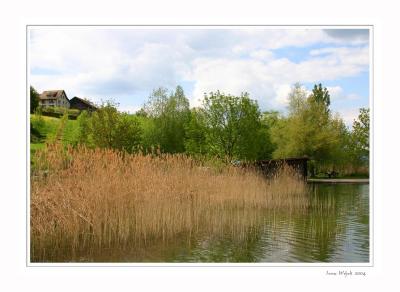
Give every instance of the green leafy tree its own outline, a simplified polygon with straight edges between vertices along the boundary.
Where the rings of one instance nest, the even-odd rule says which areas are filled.
[[[307,99],[307,92],[302,86],[300,83],[295,83],[290,92],[288,97],[289,101],[288,110],[289,110],[289,114],[293,115],[300,112],[302,110],[303,110],[306,105]]]
[[[317,172],[319,169],[330,168],[338,161],[338,157],[344,134],[345,126],[342,120],[338,117],[333,117],[329,110],[329,93],[320,85],[314,87],[313,93],[307,99],[306,90],[295,84],[289,96],[289,115],[275,123],[271,132],[272,141],[276,144],[276,149],[272,155],[277,158],[308,156],[312,159],[311,168],[312,172]]]
[[[259,141],[260,145],[258,156],[258,159],[271,159],[273,153],[276,149],[276,145],[272,139],[272,135],[271,131],[280,121],[281,117],[278,111],[265,111],[261,117],[261,125]]]
[[[78,127],[78,139],[77,139],[79,144],[85,144],[89,146],[93,146],[93,144],[91,138],[92,129],[91,128],[91,122],[90,117],[87,111],[82,111],[78,117],[77,119]]]
[[[148,115],[144,108],[142,108],[136,112],[135,115],[139,117],[147,117]]]
[[[162,152],[173,153],[180,153],[185,151],[185,125],[189,122],[190,116],[189,102],[185,95],[181,86],[177,86],[176,90],[168,96],[167,90],[164,88],[159,88],[153,91],[148,102],[145,106],[144,109],[148,116],[154,120],[155,130],[154,136],[156,144],[155,146],[159,146]]]
[[[32,85],[31,87],[30,85],[30,113],[34,113],[39,104],[39,94]]]
[[[90,116],[86,111],[82,112],[78,119],[79,133],[78,141],[89,146],[104,148],[112,148],[126,151],[131,153],[137,151],[141,141],[142,131],[140,124],[136,116],[118,112],[117,108],[117,104],[111,101],[108,101],[100,106],[99,109]]]
[[[352,141],[355,158],[360,164],[368,164],[369,158],[369,140],[370,122],[370,118],[369,114],[370,112],[368,108],[361,108],[359,112],[358,118],[353,122]]]
[[[369,113],[370,113],[369,109],[365,108],[361,108],[357,120],[354,121],[353,126],[353,134],[357,143],[357,147],[366,154],[370,153],[369,152],[369,141],[370,121],[370,117]]]
[[[258,148],[259,144],[257,140],[261,126],[259,108],[257,103],[249,98],[248,94],[244,93],[239,96],[226,95],[218,91],[205,95],[203,103],[205,118],[205,123],[208,130],[206,136],[208,147],[211,154],[223,157],[252,160],[257,158]]]
[[[117,124],[115,126],[115,136],[114,141],[112,147],[117,149],[124,150],[130,153],[135,152],[138,150],[141,142],[142,132],[138,119],[134,116],[130,115],[126,113],[123,113],[119,115]]]
[[[156,151],[156,146],[159,145],[158,140],[158,129],[157,129],[153,118],[147,116],[147,113],[146,115],[138,114],[140,115],[135,115],[138,122],[142,131],[141,141],[140,145],[141,149],[144,153],[152,153],[155,149]]]
[[[150,117],[157,118],[161,116],[165,111],[167,106],[168,100],[168,91],[166,88],[160,87],[156,89],[150,94],[148,102],[144,105],[143,109],[142,114]]]
[[[203,154],[203,155],[208,153],[207,138],[207,131],[208,131],[205,120],[205,114],[203,109],[199,108],[195,108],[191,110],[190,119],[185,128],[186,133],[185,134],[185,149],[188,154]]]
[[[92,136],[94,144],[99,147],[106,148],[113,148],[116,142],[116,126],[119,120],[119,114],[117,108],[117,104],[111,101],[107,101],[106,103],[102,104],[98,110],[92,114],[91,123]]]
[[[329,111],[330,101],[330,96],[329,92],[326,87],[324,88],[323,88],[321,83],[317,85],[314,85],[311,96],[309,97],[313,100],[318,103],[321,103],[325,105],[327,111]]]

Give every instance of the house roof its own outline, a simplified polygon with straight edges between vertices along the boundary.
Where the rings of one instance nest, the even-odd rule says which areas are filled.
[[[66,95],[64,90],[50,90],[48,91],[43,91],[42,95],[41,93],[40,95],[40,99],[58,99],[64,93],[65,97]],[[67,99],[68,101],[68,98]]]
[[[83,103],[89,107],[91,107],[97,109],[97,107],[90,101],[89,100],[80,98],[75,96],[76,97],[74,97],[69,101],[73,103],[76,101],[80,101],[79,102]]]

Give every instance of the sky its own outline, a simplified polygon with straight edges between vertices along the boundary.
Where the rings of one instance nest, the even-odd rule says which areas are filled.
[[[331,97],[331,109],[340,115],[349,127],[357,116],[359,108],[369,106],[369,80],[370,66],[369,29],[324,29],[315,27],[307,28],[232,27],[34,27],[29,30],[28,60],[30,73],[29,82],[40,93],[45,90],[63,89],[69,98],[76,96],[89,99],[97,103],[110,99],[119,103],[119,109],[133,113],[141,108],[153,90],[161,86],[173,91],[178,84],[182,86],[190,102],[191,107],[200,106],[204,93],[219,90],[223,93],[237,95],[247,91],[251,98],[257,100],[261,110],[278,110],[285,113],[291,87],[298,81],[310,92],[314,84],[320,83],[329,90]]]

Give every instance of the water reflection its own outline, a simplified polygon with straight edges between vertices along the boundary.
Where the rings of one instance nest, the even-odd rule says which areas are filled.
[[[196,248],[192,249],[189,255],[176,255],[172,259],[176,261],[203,262],[369,262],[369,185],[310,185],[310,204],[307,209],[296,212],[288,212],[282,211],[266,214],[261,225],[249,229],[245,237],[239,240],[226,235],[218,240],[205,242],[201,240]]]
[[[225,215],[230,218],[239,217],[248,224],[235,228],[221,226],[217,227],[224,232],[211,233],[183,234],[171,240],[124,251],[104,250],[99,255],[95,255],[90,259],[85,258],[79,260],[86,261],[117,262],[240,262],[244,263],[259,262],[369,262],[369,184],[317,184],[309,186],[308,207],[297,210],[264,211],[260,210],[254,210],[250,213],[244,210],[235,210],[237,216]]]

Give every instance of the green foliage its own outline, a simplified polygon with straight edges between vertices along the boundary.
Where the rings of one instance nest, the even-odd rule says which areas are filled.
[[[295,83],[291,91],[288,96],[289,102],[288,110],[290,115],[294,115],[298,113],[302,110],[303,110],[306,105],[307,97],[307,93],[300,83]]]
[[[79,134],[79,126],[77,121],[75,120],[71,120],[67,119],[65,122],[64,130],[62,138],[62,141],[64,145],[74,145],[78,144]]]
[[[67,109],[67,112],[69,116],[77,116],[75,117],[79,116],[79,115],[81,111],[78,109]]]
[[[325,105],[327,111],[328,109],[329,111],[330,101],[330,96],[329,92],[326,87],[324,88],[322,88],[322,84],[321,83],[317,85],[314,85],[310,99],[311,99],[317,103],[321,103]]]
[[[92,147],[113,148],[127,151],[131,153],[137,151],[141,140],[142,131],[140,127],[140,124],[136,117],[123,113],[118,112],[116,107],[117,105],[111,101],[108,101],[99,107],[99,109],[90,116],[86,111],[83,111],[78,118],[78,135],[77,139],[78,143],[82,143]]]
[[[33,129],[39,133],[41,137],[43,137],[42,141],[40,142],[45,142],[45,141],[49,142],[53,140],[55,137],[60,124],[60,119],[55,118],[45,117],[40,114],[40,111],[35,114],[30,116],[31,122],[31,129]]]
[[[180,153],[185,151],[185,126],[189,121],[190,117],[189,102],[185,96],[182,87],[177,86],[176,90],[168,96],[167,90],[164,88],[159,88],[153,91],[149,98],[149,102],[145,105],[143,114],[153,119],[154,123],[154,134],[152,138],[157,144],[151,146],[155,147],[159,146],[162,152],[173,153]]]
[[[44,116],[48,116],[61,118],[64,114],[67,114],[69,119],[75,119],[79,116],[80,112],[80,110],[76,109],[68,109],[63,107],[47,106],[39,106],[38,108]]]
[[[77,119],[78,127],[77,143],[80,144],[85,144],[89,146],[93,145],[90,138],[91,128],[90,117],[87,111],[81,111],[83,112],[79,115]]]
[[[354,121],[353,126],[353,134],[355,143],[355,147],[357,148],[366,155],[370,154],[369,153],[369,136],[370,124],[369,109],[363,108],[361,108],[359,114],[358,119]]]
[[[195,108],[191,110],[190,119],[185,128],[186,133],[185,144],[185,148],[187,153],[193,155],[201,154],[204,155],[208,153],[207,136],[208,129],[207,128],[205,118],[205,114],[203,110],[199,108]]]
[[[112,147],[117,149],[124,150],[131,153],[138,151],[141,140],[142,131],[140,127],[139,121],[135,118],[126,113],[119,114],[118,123],[115,126],[115,135],[114,142]]]
[[[210,95],[205,95],[203,104],[204,110],[205,124],[208,130],[206,132],[206,138],[210,154],[231,159],[239,159],[252,160],[256,159],[259,152],[260,142],[258,138],[262,136],[260,132],[261,126],[260,117],[260,113],[258,105],[255,101],[250,99],[248,94],[244,93],[239,96],[226,95],[218,92],[211,92]]]
[[[259,139],[260,147],[258,157],[258,159],[272,159],[272,154],[276,149],[276,144],[272,140],[271,135],[271,131],[277,124],[281,119],[280,115],[278,111],[267,111],[262,114],[261,119],[261,128],[259,134],[261,135]]]
[[[38,114],[31,115],[30,118],[31,130],[32,128],[34,129],[40,133],[41,135],[46,134],[46,128],[45,130],[46,125],[43,117],[41,114],[37,113]]]
[[[99,110],[94,113],[91,118],[91,124],[90,128],[91,132],[91,136],[95,145],[102,148],[111,148],[115,145],[116,133],[116,126],[118,122],[119,116],[118,112],[116,107],[117,105],[110,101],[108,101],[100,107]]]
[[[31,87],[30,85],[30,113],[34,113],[39,104],[39,94],[32,85]]]
[[[159,144],[158,140],[158,131],[156,130],[156,126],[154,120],[146,115],[139,114],[135,114],[135,118],[136,118],[142,131],[141,142],[141,150],[145,153],[152,153]]]
[[[345,126],[342,120],[338,117],[333,117],[328,108],[330,102],[329,97],[329,92],[320,85],[314,87],[313,93],[307,98],[306,91],[297,84],[293,88],[289,96],[289,115],[275,122],[271,130],[272,140],[276,147],[273,155],[275,158],[294,157],[309,156],[313,161],[310,165],[319,168],[330,167],[340,161],[346,160],[341,155],[348,134]]]
[[[38,107],[35,114],[30,114],[30,146],[32,158],[36,150],[45,148],[45,143],[50,143],[54,141],[56,137],[58,128],[60,127],[60,119],[41,116],[40,111]]]
[[[353,159],[355,164],[360,165],[368,165],[369,161],[369,136],[370,124],[369,109],[365,108],[360,108],[358,117],[353,123],[353,130],[350,137],[352,146]]]
[[[357,168],[367,166],[369,154],[369,109],[361,109],[358,119],[354,122],[352,132],[347,128],[340,116],[332,114],[329,109],[330,97],[328,90],[320,85],[315,85],[312,94],[308,95],[304,87],[297,83],[293,87],[289,95],[288,113],[285,117],[276,111],[267,111],[261,114],[258,104],[246,92],[239,96],[227,95],[217,91],[205,95],[202,107],[189,110],[189,102],[180,86],[170,93],[164,88],[159,88],[153,91],[144,107],[134,115],[118,112],[116,104],[110,101],[102,104],[96,112],[90,113],[82,111],[76,121],[64,120],[63,134],[63,144],[85,144],[91,147],[114,148],[134,152],[140,149],[145,153],[187,153],[203,161],[218,161],[222,163],[233,160],[251,161],[264,159],[308,156],[311,160],[309,164],[312,174],[335,170],[344,175],[357,172]],[[56,114],[62,113],[77,115],[79,111],[60,108],[45,108],[37,107],[37,115],[32,115],[31,122],[34,142],[54,139],[61,120],[41,116],[40,111]]]

